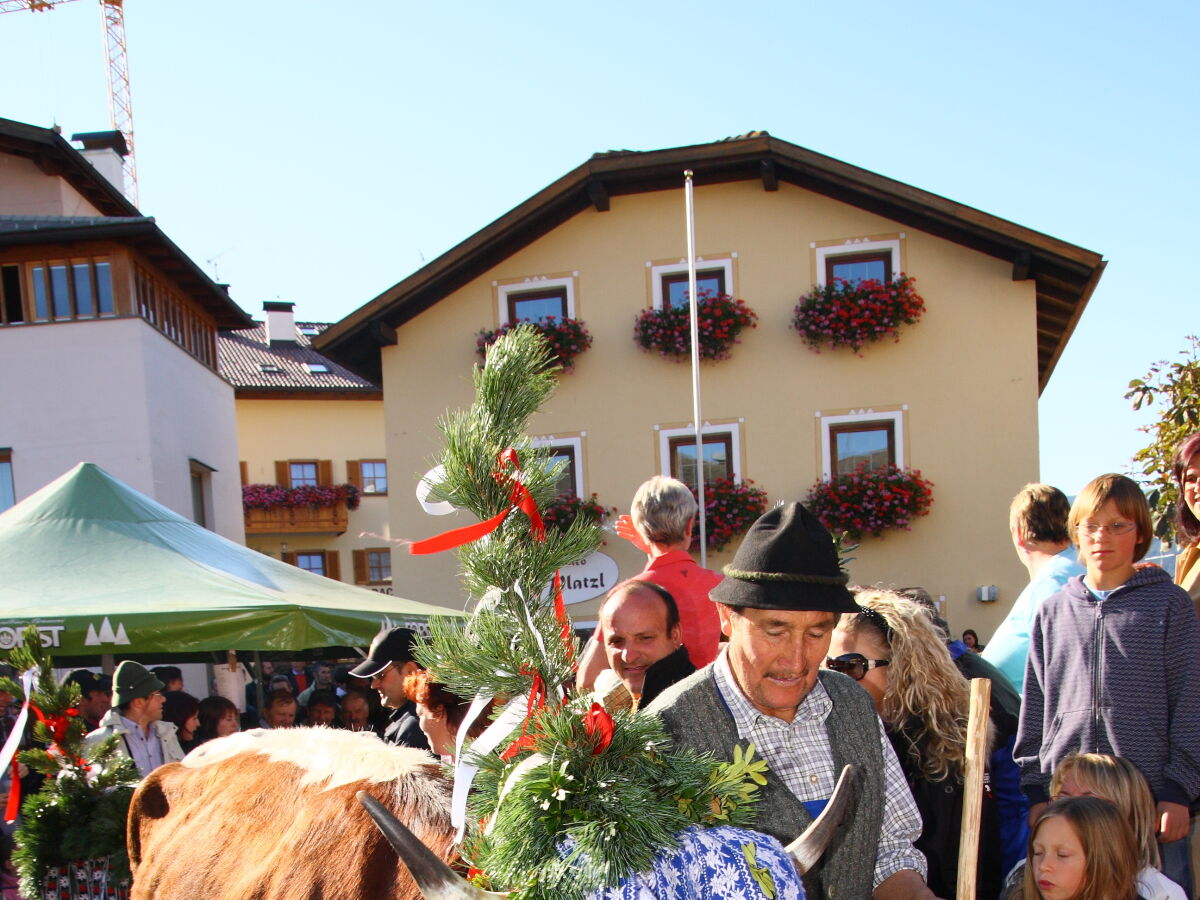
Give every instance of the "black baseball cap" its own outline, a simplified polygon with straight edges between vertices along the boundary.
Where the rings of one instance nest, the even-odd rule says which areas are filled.
[[[91,692],[98,691],[105,693],[111,693],[113,689],[111,676],[101,674],[97,674],[87,669],[78,669],[71,672],[64,681],[73,682],[79,686],[84,698]]]
[[[380,631],[372,641],[366,659],[350,670],[350,674],[360,677],[369,678],[379,674],[392,663],[404,663],[413,660],[411,648],[416,634],[408,628],[398,626]]]

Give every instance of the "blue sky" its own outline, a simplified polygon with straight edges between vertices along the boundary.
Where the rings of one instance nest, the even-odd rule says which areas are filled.
[[[1096,473],[1126,469],[1132,452],[1146,441],[1122,393],[1155,360],[1175,355],[1195,330],[1196,291],[1189,276],[1171,278],[1172,259],[1196,258],[1199,55],[1189,45],[1200,24],[1200,4],[1090,2],[775,4],[738,8],[725,3],[415,4],[375,0],[334,4],[295,0],[127,0],[125,5],[142,208],[253,315],[265,300],[294,300],[300,318],[336,321],[597,152],[615,148],[652,149],[698,143],[757,129],[1100,252],[1110,265],[1040,403],[1042,477],[1072,494]],[[98,3],[78,0],[51,11],[0,15],[0,116],[74,133],[109,127]]]

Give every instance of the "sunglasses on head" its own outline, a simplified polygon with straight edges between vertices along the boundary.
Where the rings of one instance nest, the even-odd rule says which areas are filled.
[[[888,666],[891,660],[881,659],[871,660],[858,653],[846,653],[835,658],[831,657],[826,659],[826,668],[847,675],[858,681],[862,680],[868,671],[874,668]]]

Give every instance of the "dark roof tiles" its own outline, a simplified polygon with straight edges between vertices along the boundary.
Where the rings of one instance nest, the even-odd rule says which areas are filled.
[[[268,342],[265,323],[257,322],[253,328],[222,332],[218,336],[219,372],[240,391],[322,392],[347,392],[376,393],[380,389],[371,382],[359,377],[311,348],[311,339],[329,327],[329,323],[296,323],[296,343]],[[329,372],[311,372],[308,365],[328,367]]]

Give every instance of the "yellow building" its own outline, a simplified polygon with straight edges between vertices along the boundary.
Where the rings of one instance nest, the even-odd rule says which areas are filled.
[[[933,510],[907,530],[864,539],[849,568],[855,582],[928,588],[954,626],[987,632],[999,622],[1028,578],[1014,555],[1007,528],[1007,505],[1017,489],[1038,476],[1038,399],[1105,265],[1093,252],[760,133],[714,143],[652,152],[621,151],[597,155],[324,332],[315,348],[384,387],[392,534],[415,540],[463,523],[466,514],[432,518],[414,501],[413,486],[441,445],[435,422],[447,410],[470,404],[476,333],[518,316],[560,313],[584,320],[594,340],[531,426],[538,436],[572,458],[577,491],[625,511],[639,482],[677,467],[677,438],[686,435],[693,415],[689,367],[643,351],[631,339],[637,314],[677,295],[685,263],[683,172],[694,170],[700,285],[744,299],[760,317],[727,359],[701,366],[707,464],[766,489],[771,502],[801,500],[816,481],[853,462],[857,433],[871,451],[918,470],[935,484]],[[869,274],[912,275],[927,309],[919,323],[903,327],[897,340],[814,353],[789,326],[797,298],[828,278],[853,275],[857,264]],[[462,601],[452,558],[406,557],[401,549],[392,556],[396,594],[458,606]],[[641,556],[614,536],[603,547],[625,577],[641,569]],[[573,607],[576,620],[594,618],[594,600]],[[708,559],[714,569],[728,562],[737,543]]]
[[[310,343],[328,324],[295,322],[292,303],[265,302],[265,320],[248,329],[220,333],[218,341],[220,372],[235,388],[238,447],[243,485],[260,485],[264,495],[276,486],[285,489],[318,488],[330,493],[329,506],[267,504],[269,508],[247,505],[244,511],[247,546],[317,574],[391,594],[391,555],[386,539],[388,480],[384,448],[382,391],[374,384],[357,376],[313,350]],[[357,499],[348,503],[337,494],[352,485]]]

